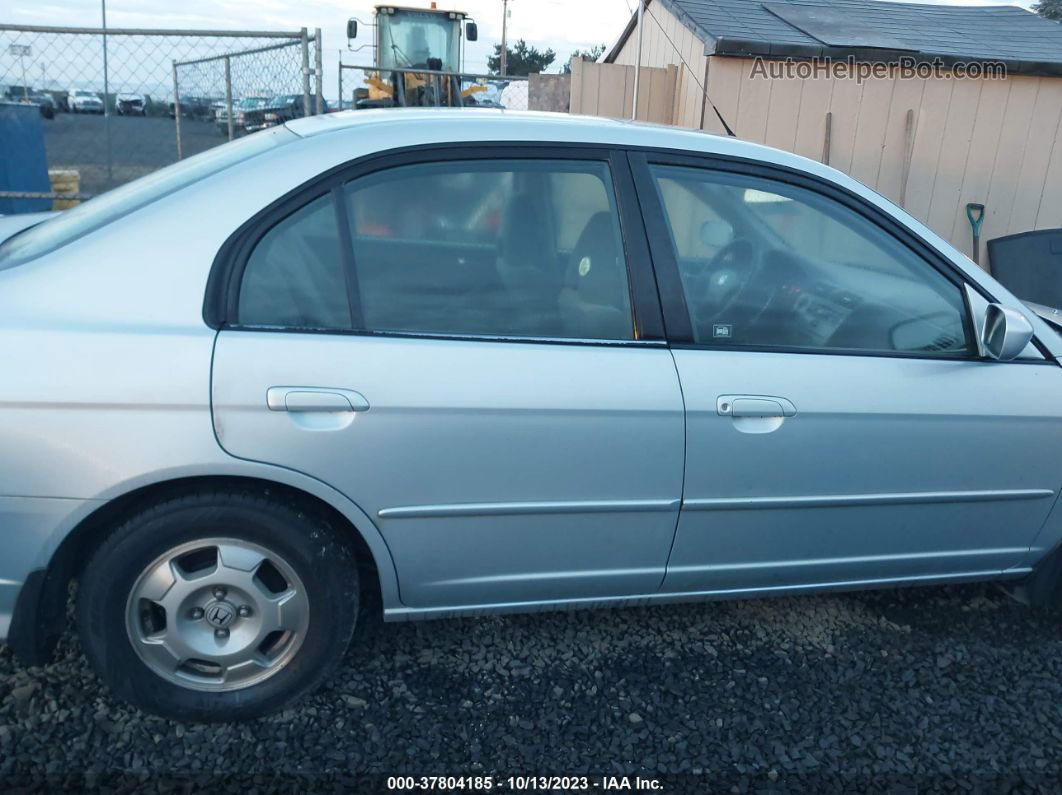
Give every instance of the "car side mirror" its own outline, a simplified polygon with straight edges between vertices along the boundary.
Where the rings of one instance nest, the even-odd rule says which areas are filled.
[[[465,27],[466,31],[466,39],[470,42],[476,42],[478,39],[478,25],[474,22],[467,22]]]
[[[348,39],[355,39],[357,36],[358,21],[355,19],[349,19],[347,23],[347,35]]]
[[[989,358],[1000,361],[1010,361],[1019,356],[1033,338],[1033,328],[1024,315],[1016,310],[994,303],[987,306],[984,325],[981,335],[981,345],[983,354]]]

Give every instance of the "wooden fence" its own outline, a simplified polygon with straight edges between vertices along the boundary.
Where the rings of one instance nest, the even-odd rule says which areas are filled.
[[[634,92],[634,68],[630,66],[590,62],[577,59],[572,62],[571,94],[570,107],[571,113],[626,119],[631,118]],[[640,73],[638,120],[664,124],[675,124],[675,105],[678,67],[671,65],[663,68],[643,68]]]

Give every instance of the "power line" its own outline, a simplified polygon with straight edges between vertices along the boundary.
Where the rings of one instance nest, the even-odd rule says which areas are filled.
[[[653,20],[693,79],[697,86],[701,89],[703,99],[709,103],[729,137],[736,137],[736,136],[709,95],[706,88],[702,83],[675,43],[667,33],[663,26],[652,11],[647,0],[638,0],[645,3],[644,10]]]

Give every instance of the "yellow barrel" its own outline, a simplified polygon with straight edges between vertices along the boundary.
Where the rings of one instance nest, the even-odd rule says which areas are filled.
[[[50,169],[49,175],[51,190],[56,193],[71,193],[75,194],[79,192],[79,182],[80,178],[79,171],[74,169]],[[79,203],[77,199],[54,199],[53,204],[53,210],[60,210],[75,206]]]

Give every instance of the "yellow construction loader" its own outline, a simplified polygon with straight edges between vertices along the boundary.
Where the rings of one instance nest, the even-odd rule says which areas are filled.
[[[473,95],[488,88],[474,83],[463,87],[464,46],[466,41],[475,42],[478,38],[477,24],[463,11],[440,10],[434,1],[428,9],[383,5],[375,6],[374,20],[369,26],[374,28],[374,70],[365,73],[364,86],[355,91],[354,108],[445,106],[452,107],[474,104]],[[359,20],[350,19],[347,28],[348,39],[354,40],[358,34]]]

